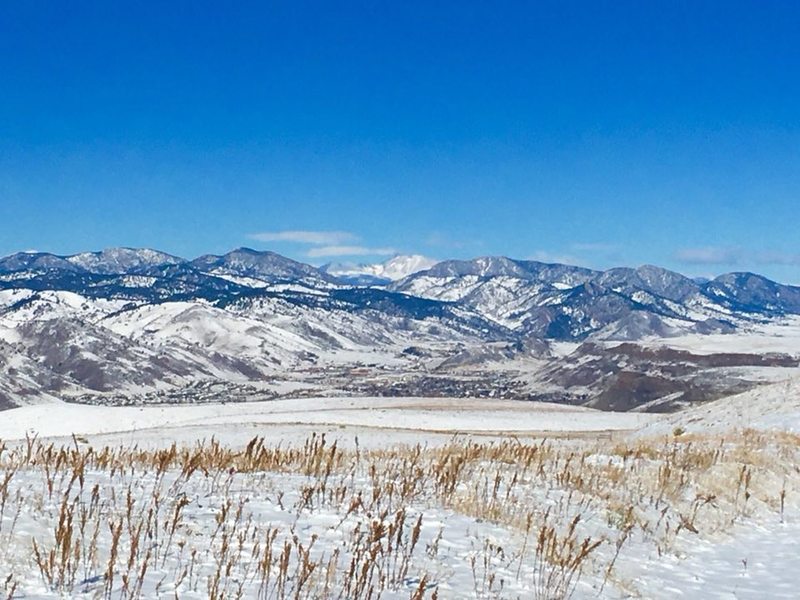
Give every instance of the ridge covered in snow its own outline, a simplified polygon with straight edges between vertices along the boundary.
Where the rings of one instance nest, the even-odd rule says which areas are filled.
[[[107,249],[97,252],[87,252],[67,257],[67,261],[91,273],[106,274],[122,274],[147,268],[168,265],[173,265],[187,262],[183,259],[163,252],[145,248],[137,249],[120,247]]]

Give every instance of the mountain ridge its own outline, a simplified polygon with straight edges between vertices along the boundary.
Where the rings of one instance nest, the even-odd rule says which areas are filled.
[[[789,314],[800,314],[800,287],[781,284],[754,273],[726,273],[704,282],[652,265],[614,268],[602,271],[570,265],[485,256],[469,260],[431,261],[421,256],[391,258],[384,266],[399,258],[414,272],[379,285],[388,291],[408,296],[460,305],[503,327],[536,337],[576,340],[597,333],[635,313],[649,313],[652,332],[661,333],[675,327],[699,331],[725,329],[716,325],[750,316],[766,318]],[[325,267],[315,267],[272,252],[239,248],[222,255],[206,255],[189,260],[151,249],[115,248],[64,256],[45,253],[19,253],[0,258],[0,289],[62,290],[96,298],[128,298],[132,300],[158,302],[196,298],[214,301],[261,293],[301,292],[312,294],[343,288],[373,287],[376,282],[338,278]],[[646,319],[638,319],[641,335],[647,335]]]
[[[568,265],[494,257],[442,262],[381,285],[342,280],[322,269],[271,252],[242,248],[220,255],[205,255],[189,261],[153,250],[122,249],[62,257],[46,253],[20,253],[0,259],[0,407],[59,397],[81,402],[112,403],[210,401],[223,395],[232,400],[277,397],[289,390],[331,390],[335,393],[466,395],[498,394],[502,397],[537,398],[630,409],[642,402],[662,410],[727,390],[741,390],[754,383],[734,373],[709,371],[700,358],[690,358],[697,366],[671,364],[670,354],[609,353],[602,349],[608,344],[645,343],[680,336],[729,336],[800,314],[800,287],[782,285],[754,273],[729,273],[701,282],[653,265],[602,271]],[[563,357],[558,349],[564,343],[582,345],[584,354]],[[775,356],[766,362],[785,369],[795,359]],[[764,360],[737,359],[737,366],[765,367]]]

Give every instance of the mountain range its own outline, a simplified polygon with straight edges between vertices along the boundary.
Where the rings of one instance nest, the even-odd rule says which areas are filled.
[[[558,343],[582,344],[583,352],[604,344],[671,338],[680,335],[734,334],[746,328],[800,314],[800,287],[779,284],[752,273],[730,273],[702,282],[656,266],[604,270],[495,257],[436,262],[421,256],[395,257],[380,265],[329,265],[319,268],[270,252],[241,248],[223,255],[206,255],[189,261],[157,250],[118,248],[67,256],[27,251],[0,259],[0,405],[11,406],[53,397],[92,402],[195,401],[223,392],[232,400],[334,389],[338,393],[373,391],[420,393],[483,389],[477,380],[467,386],[471,369],[525,360],[569,388],[562,369],[570,366],[553,351]],[[597,400],[591,393],[568,396],[572,402]],[[519,394],[519,377],[505,387]]]

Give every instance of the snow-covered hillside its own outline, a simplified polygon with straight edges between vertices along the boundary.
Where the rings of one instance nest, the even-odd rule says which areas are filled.
[[[703,284],[662,268],[646,265],[635,269],[617,268],[602,272],[572,266],[513,260],[501,257],[483,257],[469,261],[444,261],[427,270],[410,276],[393,284],[390,289],[422,297],[461,303],[506,327],[542,337],[561,339],[595,335],[618,339],[637,339],[649,335],[671,336],[689,333],[705,333],[731,332],[737,325],[761,320],[765,316],[773,317],[800,312],[800,288],[779,285],[751,274],[726,275]]]
[[[374,279],[357,283],[337,278],[335,269],[322,269],[269,252],[241,248],[222,255],[207,255],[188,261],[155,250],[119,248],[68,256],[29,252],[0,259],[0,406],[7,407],[60,397],[82,402],[118,404],[211,401],[221,392],[231,400],[255,400],[295,395],[462,395],[557,401],[603,408],[669,410],[743,390],[798,367],[800,357],[792,345],[800,312],[800,289],[771,282],[753,274],[730,274],[702,283],[654,266],[596,271],[579,267],[491,257],[435,263],[421,256],[398,256],[380,265],[353,271]],[[644,353],[627,346],[616,352],[623,341],[654,349]],[[564,342],[575,343],[575,354],[559,352]],[[679,357],[660,348],[688,348]],[[706,357],[734,353],[738,356]]]
[[[184,263],[184,259],[151,249],[112,248],[97,252],[85,252],[65,258],[68,262],[89,272],[101,274],[113,274],[128,273],[149,268]]]
[[[90,298],[71,292],[54,291],[0,290],[0,354],[3,358],[0,398],[7,404],[23,404],[53,397],[79,398],[86,395],[128,397],[158,392],[181,392],[179,399],[163,398],[165,402],[191,398],[191,386],[201,382],[255,385],[249,396],[260,396],[264,383],[277,377],[312,381],[308,371],[354,367],[369,362],[390,366],[415,360],[401,355],[404,349],[419,343],[432,350],[478,343],[488,335],[479,318],[467,312],[435,305],[407,306],[389,294],[374,297],[375,305],[359,308],[352,296],[309,295],[286,291],[233,300],[227,304],[211,303],[200,299],[155,303],[117,299]]]
[[[677,431],[694,434],[719,433],[736,429],[752,429],[789,432],[800,435],[800,377],[796,377],[774,383],[737,395],[727,397],[671,415],[643,429],[640,435],[672,435]]]

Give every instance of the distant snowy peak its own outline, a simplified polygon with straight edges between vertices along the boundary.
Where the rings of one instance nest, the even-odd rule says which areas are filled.
[[[123,274],[160,266],[181,264],[187,261],[183,259],[163,252],[145,248],[139,249],[121,247],[107,249],[97,252],[86,252],[67,257],[66,261],[75,266],[92,273],[103,274]]]
[[[397,255],[382,263],[370,264],[334,263],[323,266],[322,270],[338,278],[348,281],[377,284],[397,281],[415,273],[427,270],[436,265],[439,261],[420,255]]]
[[[402,279],[412,274],[420,272],[431,268],[436,265],[439,261],[420,255],[398,255],[376,266],[379,267],[377,275],[384,277],[393,281]]]

